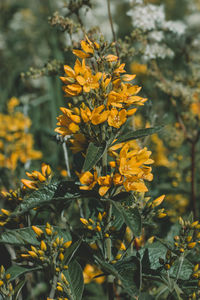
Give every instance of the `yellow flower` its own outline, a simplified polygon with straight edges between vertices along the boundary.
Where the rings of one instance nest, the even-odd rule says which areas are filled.
[[[12,97],[9,101],[7,105],[8,111],[9,113],[13,113],[16,106],[18,106],[20,102],[19,101],[16,97]]]
[[[83,186],[80,186],[80,189],[85,190],[89,190],[94,189],[92,188],[96,185],[97,181],[97,173],[98,172],[94,171],[94,176],[91,172],[87,171],[88,172],[85,172],[81,174],[79,174],[79,179],[82,185],[83,183]]]
[[[107,176],[102,176],[98,177],[98,181],[97,179],[99,186],[100,184],[99,193],[102,197],[103,196],[105,195],[111,186],[112,182],[112,179],[110,175],[105,175]]]
[[[32,173],[26,172],[26,175],[32,180],[25,179],[21,179],[21,181],[23,184],[23,188],[36,189],[34,190],[38,189],[41,183],[44,183],[48,180],[46,179],[50,179],[52,174],[51,173],[51,169],[49,165],[44,163],[43,162],[41,167],[42,173],[38,171],[33,171]]]
[[[87,93],[90,92],[91,89],[95,89],[99,88],[99,81],[102,76],[102,74],[101,72],[97,72],[94,76],[92,73],[91,69],[89,68],[87,68],[83,75],[80,75],[76,77],[76,79],[79,84],[83,89],[83,91]]]
[[[120,86],[121,87],[115,90],[117,91],[111,91],[108,96],[107,106],[109,106],[111,105],[115,107],[123,107],[123,105],[126,105],[128,107],[133,104],[139,106],[144,105],[144,103],[148,100],[145,98],[143,98],[135,95],[141,90],[141,87],[134,85],[121,83]]]
[[[93,125],[97,125],[102,123],[106,121],[109,115],[109,111],[108,110],[104,110],[105,106],[104,105],[100,105],[102,106],[96,107],[94,108],[91,114],[90,120]]]
[[[200,120],[200,102],[195,102],[191,104],[191,109],[193,114],[196,115]]]
[[[95,89],[99,88],[99,82],[98,82],[102,76],[102,72],[97,72],[94,76],[92,73],[92,69],[91,71],[90,67],[85,64],[85,59],[82,60],[82,63],[77,59],[73,70],[70,66],[66,65],[64,67],[65,73],[69,76],[67,77],[60,77],[61,80],[67,85],[63,87],[63,89],[68,97],[77,96],[83,91],[87,93],[90,92],[91,89]],[[80,50],[75,50],[78,51]]]
[[[100,45],[96,42],[91,42],[87,36],[85,36],[86,40],[87,41],[82,40],[81,43],[81,47],[83,51],[79,50],[75,50],[75,49],[72,51],[73,53],[74,54],[80,58],[88,58],[93,56],[94,52],[94,50],[96,50],[100,48]]]
[[[91,281],[95,281],[96,283],[101,284],[105,281],[105,276],[103,276],[95,278],[97,276],[101,274],[102,274],[101,270],[100,270],[95,266],[94,266],[87,264],[85,267],[83,272],[84,282],[86,284],[90,283]]]
[[[135,74],[135,73],[138,74],[146,74],[147,72],[147,66],[146,64],[142,64],[135,62],[134,62],[130,65],[131,71],[131,72]]]
[[[63,107],[60,108],[60,109],[63,113],[63,115],[59,115],[61,116],[57,117],[58,123],[56,124],[60,127],[58,127],[54,130],[63,136],[70,135],[79,131],[79,129],[80,129],[78,124],[81,122],[81,119],[79,115],[75,114],[74,114],[73,110],[68,109]],[[79,113],[79,111],[77,111],[75,112]]]
[[[110,62],[114,62],[120,59],[118,58],[120,57],[110,54],[105,57],[106,61]]]
[[[125,109],[123,109],[119,111],[115,108],[112,108],[108,117],[108,122],[109,126],[116,127],[114,128],[119,128],[126,122],[127,118],[127,113]]]

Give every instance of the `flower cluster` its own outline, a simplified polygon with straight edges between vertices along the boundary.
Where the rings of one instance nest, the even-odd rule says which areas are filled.
[[[32,173],[26,172],[26,175],[32,180],[25,179],[21,179],[21,181],[23,184],[23,189],[29,188],[27,189],[37,190],[41,184],[45,184],[49,182],[52,176],[52,174],[51,169],[49,165],[45,163],[42,163],[41,170],[41,172],[37,171],[33,171]]]
[[[58,116],[58,126],[55,131],[64,136],[76,133],[81,133],[86,134],[91,127],[107,122],[109,126],[116,128],[120,128],[126,121],[129,116],[133,115],[136,111],[136,107],[144,104],[147,99],[137,96],[137,94],[141,88],[126,82],[132,81],[135,77],[134,75],[123,74],[127,71],[124,70],[125,64],[120,64],[119,59],[117,56],[111,54],[107,55],[102,55],[103,51],[101,46],[95,42],[91,42],[86,36],[86,41],[81,41],[81,46],[82,50],[73,50],[73,53],[80,58],[82,58],[82,62],[78,59],[76,60],[74,69],[67,65],[64,66],[66,76],[61,78],[65,85],[63,88],[67,97],[82,96],[87,100],[80,103],[80,108],[71,106],[68,108],[61,108],[63,115]],[[86,63],[86,58],[90,58],[94,56],[97,62],[95,66]],[[109,67],[106,71],[106,66],[111,66]],[[88,98],[90,96],[92,100]]]
[[[31,125],[31,120],[20,111],[15,111],[15,107],[19,105],[19,100],[13,96],[8,103],[7,108],[8,113],[4,114],[0,113],[0,167],[4,167],[13,170],[15,170],[19,161],[24,164],[30,160],[36,160],[42,158],[42,153],[39,151],[33,149],[34,140],[32,134],[27,132]]]
[[[54,272],[58,274],[64,269],[64,270],[68,269],[68,266],[64,265],[63,266],[64,254],[65,250],[70,247],[72,241],[64,241],[64,239],[59,237],[58,234],[48,222],[44,230],[37,226],[32,226],[33,231],[34,231],[37,236],[37,240],[40,242],[39,246],[35,246],[31,245],[31,249],[26,252],[21,254],[21,258],[36,262],[37,263],[43,266],[48,265],[53,265],[54,267]]]
[[[110,175],[102,176],[98,176],[95,170],[93,174],[88,171],[83,173],[79,175],[80,182],[82,183],[81,189],[88,190],[92,190],[97,183],[99,186],[99,193],[102,197],[107,193],[110,188],[113,187],[117,188],[121,187],[120,191],[121,190],[141,192],[146,192],[148,190],[143,180],[151,181],[153,179],[153,175],[151,172],[152,168],[148,165],[153,163],[153,161],[150,157],[151,153],[145,146],[143,149],[138,148],[137,144],[128,142],[129,143],[123,143],[117,144],[109,148],[109,154],[115,159],[111,161],[110,160],[109,164],[112,171]]]
[[[14,291],[13,287],[10,281],[11,275],[8,273],[6,273],[3,265],[1,265],[0,270],[0,294],[5,297],[11,297],[13,295]]]
[[[188,221],[184,221],[180,216],[179,221],[179,222],[182,228],[181,231],[180,236],[178,236],[178,235],[174,237],[174,245],[176,248],[180,253],[184,253],[186,250],[190,250],[194,248],[200,243],[200,230],[199,232],[200,226],[199,221],[195,221],[191,223]]]

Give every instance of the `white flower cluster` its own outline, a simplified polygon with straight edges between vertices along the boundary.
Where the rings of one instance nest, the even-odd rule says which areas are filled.
[[[144,31],[154,30],[157,29],[157,24],[160,25],[164,22],[165,18],[164,10],[162,5],[160,6],[149,4],[148,5],[138,4],[139,5],[135,5],[133,9],[126,14],[132,18],[132,22],[134,27],[142,29]]]
[[[186,30],[186,26],[183,22],[179,21],[167,21],[165,15],[164,6],[162,5],[144,4],[143,0],[129,0],[130,3],[133,4],[133,8],[126,13],[132,18],[132,24],[134,28],[138,28],[145,32],[147,35],[149,43],[148,43],[144,52],[144,59],[147,60],[154,59],[157,57],[164,59],[166,57],[172,58],[174,55],[173,50],[168,47],[165,43],[165,34],[169,33],[173,34],[173,38],[180,38],[184,34]]]

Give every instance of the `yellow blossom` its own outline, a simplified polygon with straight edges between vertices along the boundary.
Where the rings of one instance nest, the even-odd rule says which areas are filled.
[[[101,274],[102,274],[101,270],[100,270],[95,266],[94,266],[87,264],[85,267],[83,272],[84,282],[86,284],[90,283],[91,281],[95,281],[96,283],[101,284],[105,281],[105,276],[103,276],[95,278],[97,276]]]
[[[84,185],[80,187],[80,189],[85,190],[89,190],[94,189],[92,188],[96,185],[97,181],[97,173],[95,170],[93,175],[92,173],[88,171],[86,172],[85,172],[79,175],[79,179],[81,183],[82,184]]]

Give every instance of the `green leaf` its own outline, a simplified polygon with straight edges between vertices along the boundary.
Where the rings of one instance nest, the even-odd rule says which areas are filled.
[[[16,299],[17,300],[19,296],[22,289],[26,282],[25,278],[24,280],[20,280],[18,284],[15,286],[14,293],[14,299]]]
[[[92,142],[91,141],[88,147],[84,163],[83,168],[83,172],[90,171],[97,163],[101,158],[106,148],[106,146],[97,146]]]
[[[141,217],[140,213],[137,207],[131,208],[124,208],[120,203],[110,200],[110,201],[115,207],[118,211],[123,219],[124,223],[132,230],[135,236],[139,236],[141,233],[141,228],[142,224]]]
[[[155,243],[149,245],[148,243],[147,247],[149,248],[144,249],[146,248],[141,249],[140,252],[142,259],[142,266],[143,272],[149,274],[149,271],[152,270],[156,270],[160,268],[161,266],[161,264],[159,262],[159,258],[163,258],[164,259],[166,254],[167,248],[159,242],[155,242]]]
[[[137,257],[133,256],[118,262],[112,265],[107,262],[101,260],[100,258],[96,257],[95,258],[97,262],[100,266],[102,270],[103,271],[108,275],[112,275],[114,276],[121,281],[121,283],[127,293],[132,296],[136,296],[139,294],[140,282],[140,271],[141,273],[140,267],[140,263]]]
[[[37,271],[41,269],[41,267],[33,267],[35,268],[22,266],[16,265],[15,265],[11,266],[11,267],[7,269],[6,273],[11,275],[10,281],[14,280],[20,276],[30,272]]]
[[[28,227],[20,229],[7,230],[0,235],[0,244],[5,244],[20,245],[20,246],[29,244],[34,245],[38,245],[40,244],[35,233],[31,227]],[[53,226],[55,232],[56,231],[57,232],[59,237],[64,239],[64,242],[67,241],[71,240],[71,234],[67,231],[56,226]],[[46,227],[44,225],[42,226],[36,226],[38,227],[44,231]]]
[[[80,246],[81,242],[82,242],[82,238],[77,241],[78,242],[73,243],[70,247],[65,250],[64,257],[62,264],[63,265],[68,265],[72,259],[74,255]]]
[[[112,145],[112,146],[119,143],[125,142],[136,139],[141,138],[146,136],[151,135],[157,132],[163,128],[163,126],[156,126],[158,127],[142,129],[134,131],[130,131],[126,133],[122,133],[122,136],[118,138],[117,139]]]
[[[115,265],[114,263],[114,267],[117,271],[120,277],[120,279],[125,290],[128,294],[132,296],[136,296],[139,294],[140,284],[141,284],[140,280],[141,278],[140,274],[141,272],[139,259],[136,257],[134,256],[132,256],[128,258],[118,262]]]
[[[82,274],[83,272],[81,267],[79,263],[75,260],[72,260],[69,265],[69,269],[64,271],[63,272],[66,278],[69,283],[70,291],[71,295],[70,293],[69,297],[70,295],[73,300],[78,300],[82,299],[82,295],[84,287],[83,275]]]
[[[22,215],[27,212],[36,207],[41,207],[48,204],[53,203],[53,204],[57,201],[62,201],[66,200],[70,201],[79,197],[80,197],[80,194],[78,186],[73,182],[68,181],[63,183],[56,182],[42,187],[38,190],[34,191],[30,194],[24,197],[23,202],[22,202],[11,215],[10,217],[16,217]],[[65,188],[62,188],[64,184]]]

